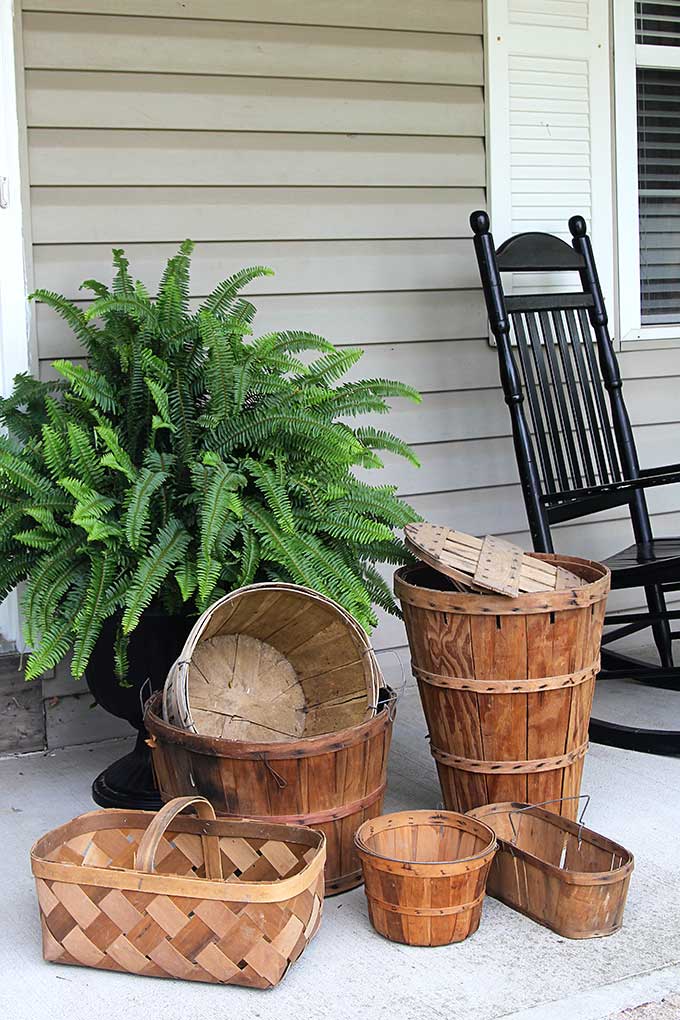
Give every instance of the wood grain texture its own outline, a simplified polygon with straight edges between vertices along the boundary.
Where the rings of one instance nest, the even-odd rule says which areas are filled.
[[[390,940],[411,945],[433,946],[462,941],[476,930],[480,921],[487,877],[496,849],[494,834],[486,825],[470,825],[470,818],[451,812],[413,811],[387,815],[365,822],[357,831],[355,842],[362,864],[370,920],[376,930]]]
[[[163,693],[163,711],[165,720],[188,731],[229,740],[260,742],[284,742],[341,730],[374,717],[382,684],[381,670],[364,630],[342,606],[323,595],[298,585],[271,582],[251,585],[234,591],[218,600],[198,618],[166,680]]]
[[[445,804],[450,810],[465,810],[501,800],[537,801],[579,793],[595,679],[598,669],[603,616],[610,580],[606,567],[574,558],[552,557],[548,560],[577,574],[587,583],[568,592],[542,592],[510,598],[452,591],[449,579],[425,566],[399,569],[395,576],[395,591],[402,604],[414,675],[418,683]],[[553,808],[571,816],[576,812],[576,802],[564,801]]]
[[[307,828],[217,819],[209,802],[193,794],[166,805],[158,814],[136,811],[101,811],[82,815],[41,838],[30,851],[40,908],[45,960],[145,975],[262,988],[275,986],[318,930],[323,904],[324,836]],[[199,820],[178,813],[192,804],[199,809]]]
[[[551,811],[521,803],[495,803],[469,811],[470,816],[486,823],[495,831],[500,847],[487,880],[489,894],[563,936],[578,939],[610,935],[621,928],[630,879],[634,866],[633,855],[622,846],[565,817],[558,817]]]
[[[146,704],[145,722],[150,738],[155,775],[163,800],[198,792],[209,798],[219,815],[271,818],[311,825],[323,832],[327,839],[326,896],[361,884],[361,869],[352,840],[360,823],[381,813],[395,706],[394,695],[387,690],[388,701],[369,722],[334,733],[287,742],[257,743],[213,738],[195,734],[164,722],[160,714],[160,693]]]

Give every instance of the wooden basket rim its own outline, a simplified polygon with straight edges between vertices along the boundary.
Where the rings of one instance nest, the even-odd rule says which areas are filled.
[[[538,806],[519,802],[498,802],[471,809],[467,814],[479,821],[497,814],[520,810],[541,818],[558,829],[562,829],[603,850],[618,854],[625,861],[618,867],[608,871],[578,871],[573,869],[561,868],[529,851],[495,834],[500,848],[517,856],[529,859],[547,873],[568,884],[583,885],[613,884],[622,880],[634,870],[634,855],[622,845],[599,833],[577,822]]]
[[[596,570],[600,576],[581,587],[554,591],[521,594],[516,597],[434,589],[415,584],[408,580],[409,574],[427,564],[408,565],[398,568],[394,575],[394,590],[400,601],[427,608],[473,615],[520,615],[564,610],[572,608],[582,608],[600,601],[609,594],[611,583],[611,571],[605,564],[583,558],[554,554],[530,553],[534,558],[547,560],[566,567],[579,574],[578,568],[583,566]]]
[[[401,865],[414,865],[419,868],[436,867],[466,863],[484,858],[495,853],[498,843],[496,835],[492,828],[478,818],[470,819],[468,815],[450,811],[430,811],[425,809],[421,810],[388,813],[366,821],[360,826],[355,834],[355,844],[358,850],[368,857],[382,860]],[[482,830],[474,833],[484,839],[488,833],[489,842],[482,850],[472,855],[445,860],[425,861],[409,858],[391,856],[377,852],[364,841],[363,831],[373,826],[374,834],[392,828],[392,821],[404,818],[404,824],[393,828],[410,828],[424,824],[434,824],[445,825],[451,828],[466,829],[460,825],[461,820],[474,820],[478,825],[474,827]]]
[[[70,884],[87,885],[172,896],[193,896],[199,898],[232,902],[256,903],[279,902],[293,898],[306,889],[324,868],[326,853],[326,837],[321,831],[298,825],[286,825],[244,818],[218,817],[214,820],[205,820],[181,814],[168,826],[167,833],[184,833],[222,836],[237,835],[254,838],[267,838],[282,842],[299,842],[315,851],[312,858],[296,875],[271,881],[216,881],[212,879],[141,871],[133,868],[119,869],[48,860],[44,855],[78,835],[114,828],[144,829],[157,813],[152,811],[134,811],[123,809],[105,809],[84,813],[42,835],[31,847],[30,854],[32,872],[35,877]]]
[[[301,737],[291,741],[263,742],[253,742],[206,736],[187,730],[168,722],[155,711],[164,693],[158,690],[147,700],[144,710],[144,722],[152,740],[156,731],[163,734],[169,742],[182,745],[194,753],[212,757],[274,760],[309,757],[351,746],[386,728],[394,719],[397,696],[391,687],[384,683],[382,689],[388,692],[389,697],[386,703],[378,709],[370,719],[344,729],[310,737]]]
[[[197,619],[187,637],[178,658],[172,665],[168,673],[168,681],[172,676],[179,688],[174,697],[179,700],[181,691],[187,731],[196,733],[188,697],[188,668],[203,633],[211,621],[224,607],[248,594],[277,591],[312,600],[325,606],[343,622],[357,650],[358,660],[362,665],[366,690],[366,721],[375,716],[377,703],[382,682],[382,671],[375,651],[366,632],[354,617],[339,603],[330,597],[305,586],[285,582],[271,581],[243,586],[224,595],[205,610]],[[167,680],[163,695],[162,717],[167,721],[169,717]]]

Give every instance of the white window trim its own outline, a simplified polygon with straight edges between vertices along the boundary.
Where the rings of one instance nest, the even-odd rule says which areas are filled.
[[[0,0],[0,177],[4,178],[2,203],[7,206],[0,209],[0,391],[4,396],[11,391],[14,375],[29,370],[31,364],[30,313],[27,299],[29,270],[27,254],[30,249],[22,191],[24,187],[22,149],[25,132],[18,112],[20,98],[16,70],[15,45],[19,40],[15,32],[15,16],[19,19],[19,12],[15,10],[13,0]],[[19,649],[23,649],[18,593],[14,591],[0,605],[0,634],[7,641],[14,642]]]
[[[638,350],[680,346],[680,324],[641,325],[639,230],[638,210],[639,204],[637,137],[636,67],[661,67],[672,69],[680,69],[680,48],[635,44],[635,0],[614,0],[613,5],[615,124],[616,184],[616,207],[618,263],[618,332],[623,350]]]

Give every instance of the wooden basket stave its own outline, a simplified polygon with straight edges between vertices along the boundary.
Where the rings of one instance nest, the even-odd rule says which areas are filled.
[[[265,819],[310,826],[324,833],[327,841],[326,896],[341,892],[361,884],[361,869],[354,845],[354,835],[359,825],[381,812],[385,791],[388,756],[396,704],[394,693],[388,690],[388,701],[369,722],[331,734],[284,743],[252,743],[205,737],[166,723],[159,714],[160,694],[156,694],[146,705],[145,719],[157,782],[164,801],[196,791],[209,799],[219,815]]]
[[[325,848],[323,836],[308,829],[254,822],[218,819],[204,798],[186,797],[169,803],[159,812],[107,810],[87,813],[43,836],[30,851],[40,906],[44,957],[50,961],[153,976],[264,988],[275,986],[314,935],[321,921]],[[201,819],[174,816],[195,801],[203,810]]]
[[[487,881],[489,894],[541,924],[568,938],[578,939],[608,936],[621,928],[630,879],[634,866],[634,856],[622,846],[572,820],[557,815],[541,806],[531,806],[520,803],[497,803],[474,809],[468,815],[484,822],[495,831],[500,846]],[[510,822],[514,816],[515,830]]]
[[[376,930],[390,940],[412,945],[443,945],[464,940],[479,927],[488,872],[496,850],[496,841],[493,831],[485,824],[469,825],[474,820],[452,812],[413,811],[381,816],[364,823],[357,832],[355,841],[362,864],[370,919]]]
[[[188,636],[179,658],[169,672],[163,695],[163,716],[166,721],[191,731],[233,739],[282,739],[274,733],[251,724],[252,734],[247,731],[247,722],[229,725],[234,734],[206,729],[205,724],[212,721],[201,712],[203,727],[196,725],[190,690],[195,680],[192,674],[194,659],[214,641],[232,636],[252,641],[279,659],[279,669],[286,667],[289,674],[286,685],[297,680],[304,695],[298,712],[300,731],[290,731],[290,739],[334,731],[371,718],[375,713],[382,677],[379,663],[364,630],[341,605],[311,589],[280,582],[254,584],[234,591],[216,602],[199,617]],[[233,707],[253,706],[254,699],[250,693]],[[219,693],[225,709],[229,708],[228,691],[222,688]],[[259,708],[265,717],[270,711],[265,701]]]
[[[530,594],[512,598],[461,593],[446,589],[446,579],[425,568],[402,568],[395,574],[395,590],[402,604],[412,658],[446,808],[463,811],[494,801],[540,802],[579,794],[588,730],[610,575],[605,566],[573,557],[552,557],[553,561],[581,575],[589,583],[571,590]],[[573,801],[565,800],[556,810],[573,815]]]

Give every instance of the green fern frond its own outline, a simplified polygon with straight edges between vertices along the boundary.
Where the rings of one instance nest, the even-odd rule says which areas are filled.
[[[124,633],[129,634],[137,625],[143,611],[148,608],[166,578],[184,555],[190,542],[190,536],[177,519],[171,519],[157,534],[155,540],[148,553],[141,560],[132,577],[130,586],[125,599],[125,608],[122,624]]]
[[[67,360],[55,360],[51,366],[70,382],[73,389],[82,399],[90,402],[109,414],[116,411],[118,406],[114,390],[106,379],[97,371],[74,364]]]
[[[206,299],[201,306],[200,311],[207,311],[217,316],[222,316],[232,313],[234,309],[234,303],[240,291],[248,284],[258,278],[274,275],[274,271],[267,267],[258,266],[245,268],[220,283]]]
[[[125,498],[126,511],[123,519],[126,537],[129,545],[133,550],[137,550],[148,537],[150,526],[150,509],[151,499],[169,477],[164,471],[152,471],[147,468],[142,468]]]
[[[363,426],[355,430],[356,437],[368,448],[374,450],[384,450],[405,458],[417,467],[420,467],[420,461],[408,445],[389,432],[371,427]]]
[[[87,586],[84,592],[82,605],[75,619],[74,626],[77,635],[74,644],[74,651],[71,667],[72,674],[76,679],[83,676],[91,654],[104,622],[115,611],[116,601],[111,596],[110,589],[120,568],[115,556],[106,553],[90,555],[90,571]]]

